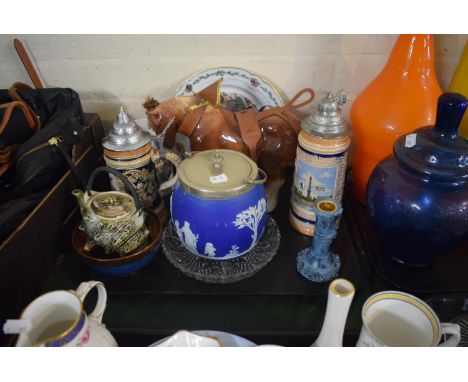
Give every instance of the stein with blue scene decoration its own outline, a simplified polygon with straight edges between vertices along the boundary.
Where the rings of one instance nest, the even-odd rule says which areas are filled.
[[[346,102],[346,94],[341,90],[337,95],[330,93],[322,99],[315,112],[301,122],[301,131],[298,137],[298,145],[296,155],[294,179],[291,192],[291,196],[289,220],[294,229],[307,236],[314,236],[316,217],[314,210],[314,204],[321,199],[332,199],[340,203],[344,189],[348,150],[350,143],[349,129],[342,114],[341,106]]]

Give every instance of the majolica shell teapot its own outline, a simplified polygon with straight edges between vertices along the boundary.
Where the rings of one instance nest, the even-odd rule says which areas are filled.
[[[132,252],[142,245],[148,236],[149,231],[145,225],[145,219],[146,215],[142,208],[142,203],[130,182],[116,170],[106,167],[97,167],[91,175],[88,182],[86,192],[76,189],[72,192],[78,201],[83,219],[79,229],[86,233],[88,240],[86,244],[87,250],[97,245],[101,246],[106,254],[113,253],[123,256]],[[109,172],[121,180],[131,195],[120,191],[98,192],[91,190],[95,177],[102,172]]]

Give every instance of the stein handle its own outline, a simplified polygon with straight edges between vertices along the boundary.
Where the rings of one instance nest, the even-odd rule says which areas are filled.
[[[82,282],[77,289],[76,293],[83,303],[86,296],[92,288],[97,287],[98,293],[98,297],[96,305],[92,313],[87,316],[94,319],[101,323],[104,312],[106,308],[107,298],[107,293],[103,283],[99,281],[89,281],[87,282]]]
[[[112,168],[104,166],[96,168],[91,174],[88,181],[86,192],[89,196],[91,193],[91,189],[95,180],[96,176],[103,172],[107,172],[110,173],[118,178],[122,181],[124,185],[124,189],[128,191],[134,199],[136,207],[139,212],[139,215],[141,215],[143,206],[142,202],[137,193],[135,189],[128,179],[118,171]]]
[[[245,179],[244,182],[250,184],[263,184],[265,183],[267,179],[267,175],[265,171],[260,168],[258,168],[258,171],[262,178],[254,180]]]
[[[450,338],[439,345],[437,346],[444,347],[456,347],[459,343],[461,338],[460,327],[458,324],[452,323],[442,323],[441,326],[441,335],[448,334],[452,336]]]
[[[157,160],[168,162],[172,165],[174,166],[175,172],[172,178],[167,181],[162,183],[159,187],[158,189],[158,193],[160,194],[169,189],[173,188],[178,178],[178,167],[176,163],[172,160],[167,158],[165,155],[163,156],[159,153],[153,150],[151,157],[153,164]]]

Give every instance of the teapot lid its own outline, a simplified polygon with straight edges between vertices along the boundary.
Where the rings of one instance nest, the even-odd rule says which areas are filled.
[[[256,181],[258,173],[258,168],[256,163],[242,153],[236,151],[224,149],[214,149],[198,152],[193,154],[182,162],[179,167],[179,179],[183,188],[188,192],[194,195],[210,199],[224,199],[239,196],[251,190],[260,181]]]
[[[329,139],[341,137],[348,134],[348,129],[341,111],[341,106],[346,103],[346,95],[343,91],[339,91],[338,94],[334,95],[330,92],[320,102],[315,112],[301,122],[301,127],[306,133]]]
[[[108,192],[104,192],[96,193],[92,198],[90,206],[94,214],[102,218],[116,220],[123,219],[134,214],[136,212],[136,208],[134,200],[131,196],[125,193],[116,191],[112,191]]]
[[[103,148],[113,151],[129,151],[137,149],[150,143],[150,137],[139,128],[131,117],[124,111],[123,106],[121,106],[118,112],[112,128],[107,137],[103,138]]]
[[[395,157],[398,162],[410,170],[441,180],[468,180],[468,142],[457,134],[457,130],[467,107],[467,99],[462,95],[455,93],[443,93],[438,100],[436,122],[434,126],[424,127],[416,130],[412,133],[401,136],[395,143],[393,148]]]

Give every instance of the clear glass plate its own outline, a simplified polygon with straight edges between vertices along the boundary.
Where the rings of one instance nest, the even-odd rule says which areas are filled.
[[[162,243],[163,250],[169,262],[186,275],[198,280],[210,283],[229,283],[236,282],[249,277],[253,275],[270,262],[276,253],[279,247],[281,237],[278,226],[273,218],[268,216],[262,236],[253,249],[247,253],[237,258],[229,260],[214,260],[195,255],[185,248],[181,242],[171,220],[164,229]]]

